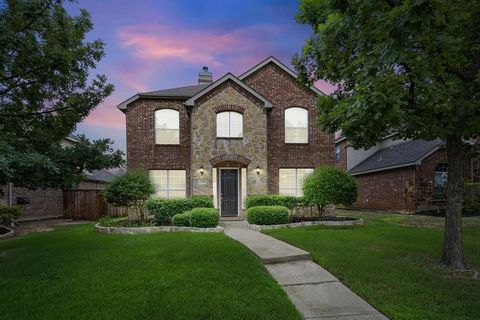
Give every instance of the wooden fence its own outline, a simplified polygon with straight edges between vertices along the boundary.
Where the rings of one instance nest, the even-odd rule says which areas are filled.
[[[123,216],[127,215],[126,208],[118,207],[114,207],[104,201],[101,195],[101,190],[70,190],[63,192],[63,217],[70,219],[95,220],[103,216]]]

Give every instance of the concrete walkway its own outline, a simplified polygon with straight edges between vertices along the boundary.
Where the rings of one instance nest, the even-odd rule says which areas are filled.
[[[291,300],[306,319],[343,319],[347,320],[388,319],[345,286],[340,281],[327,271],[317,264],[313,262],[309,253],[303,250],[259,232],[248,229],[243,221],[226,221],[221,223],[225,230],[225,234],[247,246],[254,254],[258,256],[274,279],[279,283],[286,292]]]

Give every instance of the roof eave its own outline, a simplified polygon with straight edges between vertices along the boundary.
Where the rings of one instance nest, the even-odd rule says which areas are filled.
[[[117,108],[123,112],[127,110],[128,105],[132,103],[141,98],[152,99],[172,99],[185,100],[190,98],[190,96],[175,96],[155,95],[151,95],[137,94],[117,105]]]

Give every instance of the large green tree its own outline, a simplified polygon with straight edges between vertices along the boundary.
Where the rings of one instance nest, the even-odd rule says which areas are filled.
[[[449,171],[447,186],[447,208],[442,263],[458,270],[466,269],[462,246],[462,203],[465,142],[477,136],[480,131],[480,9],[479,1],[418,0],[406,1],[395,0],[371,1],[302,0],[297,18],[300,23],[312,25],[313,33],[306,43],[301,54],[294,57],[293,62],[304,82],[311,83],[319,79],[337,83],[338,89],[330,96],[321,97],[318,102],[319,122],[324,129],[332,132],[341,129],[354,147],[368,148],[394,130],[399,138],[428,139],[441,138],[446,142]]]
[[[16,185],[34,188],[39,187],[61,187],[72,186],[80,180],[84,170],[92,170],[117,166],[123,162],[121,152],[111,150],[112,142],[108,139],[91,142],[83,137],[73,146],[66,148],[61,145],[63,139],[70,134],[81,121],[106,97],[113,91],[113,86],[107,83],[105,75],[90,76],[90,72],[104,55],[104,44],[101,40],[87,41],[84,36],[93,28],[88,11],[81,10],[79,16],[70,16],[63,6],[64,0],[8,0],[0,4],[0,184],[13,181]]]

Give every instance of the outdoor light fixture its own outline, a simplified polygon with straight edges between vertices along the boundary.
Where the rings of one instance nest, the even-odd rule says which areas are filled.
[[[259,175],[260,173],[260,168],[257,164],[256,170],[256,174]]]
[[[199,171],[202,176],[204,173],[204,169],[203,165],[201,165]]]

